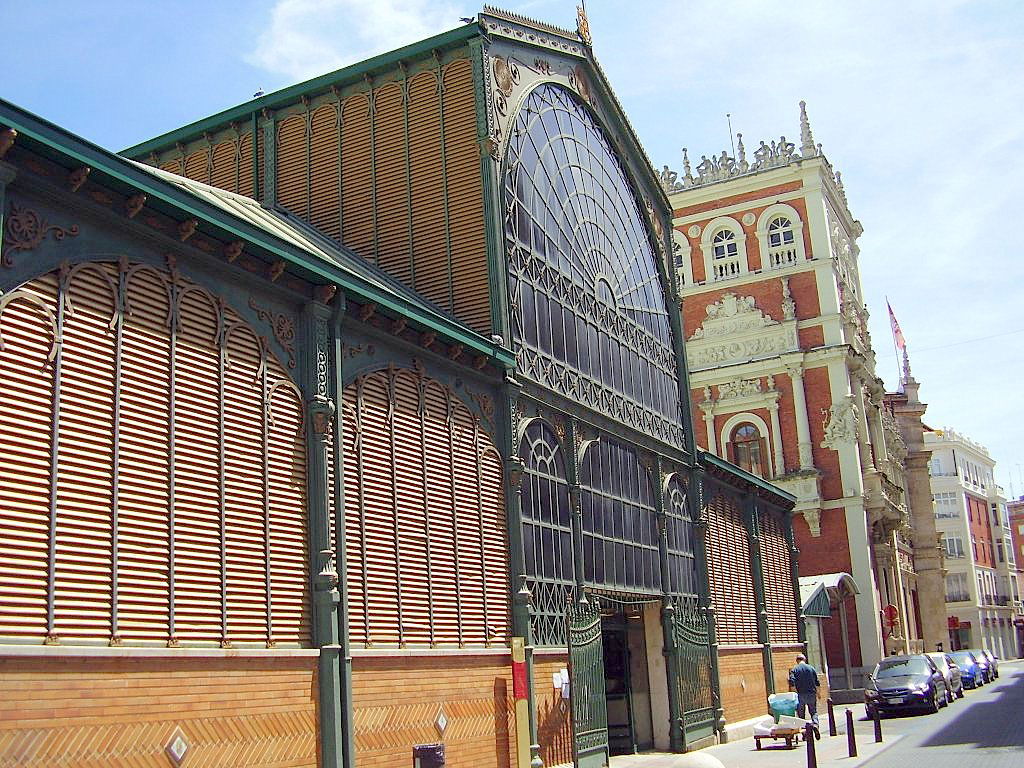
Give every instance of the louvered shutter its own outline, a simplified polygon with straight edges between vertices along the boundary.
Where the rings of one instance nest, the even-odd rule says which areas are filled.
[[[114,332],[110,329],[116,314],[117,289],[110,272],[101,265],[76,266],[68,276],[62,351],[59,465],[56,495],[59,511],[56,528],[55,605],[55,632],[58,637],[65,635],[103,639],[110,638],[111,573],[109,564],[112,552],[113,412],[116,350]]]
[[[793,586],[791,557],[782,524],[777,517],[765,511],[761,516],[761,527],[760,546],[765,585],[766,607],[772,642],[798,643],[797,618]]]
[[[351,642],[366,644],[368,633],[366,611],[366,582],[364,575],[365,554],[363,548],[362,494],[365,473],[362,462],[362,442],[358,411],[359,405],[358,384],[352,384],[344,390],[341,420],[344,457],[344,498],[346,561],[346,582],[348,594],[348,629]]]
[[[53,381],[55,364],[48,359],[56,340],[57,290],[55,275],[50,274],[23,288],[0,297],[0,380],[5,395],[0,398],[0,444],[3,448],[0,472],[0,637],[45,637],[47,629],[47,572],[49,547],[51,436],[53,420]]]
[[[267,357],[267,372],[270,395],[268,404],[270,421],[267,444],[268,515],[270,528],[269,545],[273,635],[275,643],[308,644],[312,634],[309,587],[308,524],[306,497],[307,484],[304,417],[304,406],[301,396],[276,358]]]
[[[424,441],[427,447],[426,472],[431,479],[427,514],[430,531],[431,563],[434,597],[433,612],[436,640],[442,643],[456,643],[459,636],[459,602],[456,569],[455,514],[455,492],[452,466],[453,456],[453,439],[447,394],[437,382],[428,382],[425,392],[425,404]]]
[[[202,149],[187,156],[184,161],[184,167],[182,173],[185,177],[204,183],[209,183],[210,179],[210,150],[206,149]]]
[[[267,640],[267,548],[270,533],[269,522],[264,504],[267,478],[263,470],[264,390],[261,342],[252,329],[240,321],[234,312],[226,311],[225,318],[224,357],[224,496],[227,638],[232,642],[258,642]]]
[[[254,174],[253,151],[252,132],[242,134],[239,140],[239,152],[238,187],[236,191],[240,194],[250,197],[255,197],[254,184]]]
[[[212,150],[212,163],[210,179],[209,183],[213,186],[233,192],[238,192],[238,177],[239,169],[237,145],[237,140],[227,140],[216,144]]]
[[[440,307],[448,308],[449,304],[443,167],[440,161],[440,153],[442,148],[439,87],[437,74],[427,71],[416,74],[409,82],[409,144],[414,264],[413,287]]]
[[[460,611],[460,642],[478,644],[486,642],[486,626],[483,559],[482,501],[480,492],[479,455],[475,425],[467,409],[455,408],[452,421],[453,439],[452,473],[455,498],[455,561]]]
[[[219,407],[221,396],[218,342],[220,332],[219,309],[215,298],[202,289],[191,287],[181,291],[178,303],[179,332],[176,341],[175,380],[175,496],[174,500],[175,550],[175,608],[177,636],[180,641],[221,642],[220,552],[221,548],[219,484],[220,480]]]
[[[721,641],[727,643],[758,643],[756,606],[750,567],[750,548],[739,500],[722,492],[715,492],[711,502],[707,545],[712,585],[712,596],[718,609],[717,614]]]
[[[276,129],[277,150],[276,159],[276,202],[296,215],[308,219],[308,187],[307,183],[308,167],[306,125],[305,115],[291,115],[277,124]]]
[[[170,285],[166,275],[150,267],[135,266],[127,272],[126,281],[128,301],[123,333],[119,468],[119,523],[118,626],[123,641],[166,641],[169,634],[170,475],[170,410],[171,396]]]
[[[311,116],[310,161],[310,198],[311,223],[327,236],[336,240],[340,240],[340,188],[338,106],[332,103],[318,107]]]
[[[375,204],[377,213],[378,253],[378,265],[406,285],[411,285],[410,231],[404,94],[400,83],[388,83],[376,90],[374,105],[374,144]]]
[[[395,399],[394,412],[395,437],[392,458],[393,476],[382,480],[393,484],[396,502],[399,586],[401,593],[401,611],[403,638],[405,642],[422,645],[431,642],[431,604],[430,563],[431,533],[428,529],[426,513],[432,479],[425,469],[425,458],[429,449],[423,439],[419,378],[408,371],[395,375],[394,395]]]
[[[504,475],[501,457],[487,438],[483,436],[477,448],[481,451],[479,493],[481,505],[484,577],[487,623],[487,637],[490,642],[508,642],[509,630],[509,584],[508,543],[503,479]]]
[[[451,244],[451,281],[455,287],[453,313],[480,333],[488,333],[490,328],[490,303],[483,204],[483,194],[479,144],[477,137],[475,95],[471,62],[460,58],[444,68],[444,142],[447,171],[446,176]]]
[[[371,122],[368,94],[356,94],[344,100],[342,116],[342,177],[341,184],[342,206],[342,242],[365,259],[374,262],[376,258],[374,251],[373,190]]]

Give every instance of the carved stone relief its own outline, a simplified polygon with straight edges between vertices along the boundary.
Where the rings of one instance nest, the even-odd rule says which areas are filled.
[[[857,425],[858,411],[852,396],[847,395],[827,409],[822,409],[824,431],[825,435],[820,445],[824,448],[837,450],[842,443],[854,443],[857,439]]]

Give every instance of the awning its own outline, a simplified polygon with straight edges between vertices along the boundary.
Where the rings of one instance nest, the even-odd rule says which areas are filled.
[[[837,607],[843,600],[852,595],[859,594],[859,589],[851,575],[843,572],[809,576],[803,576],[799,578],[800,595],[804,615],[808,617],[829,617],[833,608]]]

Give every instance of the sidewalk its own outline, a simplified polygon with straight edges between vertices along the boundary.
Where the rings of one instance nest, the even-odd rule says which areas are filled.
[[[713,756],[727,768],[805,768],[807,764],[806,746],[802,741],[795,749],[786,749],[782,740],[774,748],[769,740],[764,741],[761,750],[757,752],[752,735],[726,744],[717,745],[683,755],[650,753],[613,757],[610,768],[702,768],[707,765],[700,757],[704,755]],[[845,722],[845,706],[835,708],[838,733],[837,737],[828,737],[827,711],[820,712],[821,739],[816,742],[817,765],[821,768],[853,768],[866,762],[900,739],[900,735],[887,736],[883,721],[883,743],[874,743],[873,723],[861,719],[864,715],[864,705],[850,705],[853,714],[858,756],[852,758],[848,756]]]

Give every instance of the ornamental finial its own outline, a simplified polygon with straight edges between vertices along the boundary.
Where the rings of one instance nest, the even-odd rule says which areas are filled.
[[[745,172],[747,170],[748,166],[745,156],[745,149],[744,147],[741,133],[737,133],[737,164],[739,167],[741,172]]]
[[[820,147],[815,145],[806,110],[806,103],[802,99],[799,103],[800,109],[801,150],[801,154],[805,157],[811,157],[820,153]]]
[[[592,46],[592,40],[587,16],[585,6],[581,4],[577,6],[577,32],[582,42],[588,46]]]
[[[692,184],[693,180],[690,163],[688,156],[687,148],[684,147],[682,150],[683,154],[683,159],[684,179],[688,180]]]

